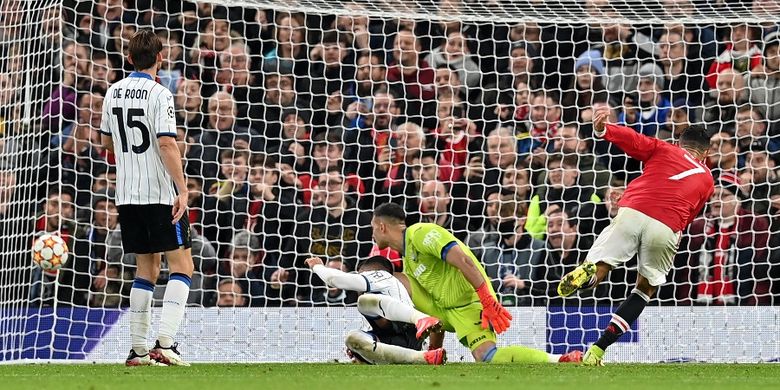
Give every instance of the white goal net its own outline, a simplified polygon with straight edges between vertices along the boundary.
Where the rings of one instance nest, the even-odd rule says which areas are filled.
[[[376,253],[369,224],[374,207],[392,201],[405,207],[409,222],[434,222],[447,228],[474,250],[515,322],[498,344],[519,343],[556,353],[585,348],[595,341],[636,280],[636,260],[616,270],[596,290],[563,300],[554,292],[561,277],[583,260],[594,240],[616,213],[616,199],[641,170],[641,164],[593,135],[590,120],[596,108],[610,107],[613,121],[672,143],[688,125],[703,124],[712,137],[709,161],[717,194],[683,235],[673,269],[643,315],[611,350],[614,361],[766,361],[780,358],[780,114],[780,5],[774,1],[447,0],[309,1],[3,0],[0,4],[0,362],[49,359],[119,361],[130,347],[126,311],[135,271],[135,256],[123,254],[114,198],[114,156],[100,146],[98,131],[105,90],[133,70],[125,55],[129,38],[140,29],[153,29],[164,43],[163,62],[157,81],[174,93],[178,133],[188,185],[195,271],[185,321],[178,338],[189,361],[343,361],[343,335],[360,324],[354,293],[328,288],[303,263],[310,255],[322,257],[327,266],[353,271],[358,261]],[[59,272],[44,272],[30,262],[31,241],[42,232],[59,232],[68,242],[72,257]],[[153,297],[158,307],[168,278],[165,263]],[[470,355],[451,335],[445,344],[454,356]],[[383,251],[400,268],[399,253]]]

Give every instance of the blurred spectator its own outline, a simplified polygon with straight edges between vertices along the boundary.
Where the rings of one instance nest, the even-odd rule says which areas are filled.
[[[200,24],[202,27],[197,39],[188,54],[189,63],[193,65],[201,81],[206,85],[212,85],[215,81],[215,76],[218,53],[228,49],[231,43],[231,36],[230,25],[228,21],[219,17],[209,17],[204,19]],[[215,92],[213,88],[204,93],[204,96],[209,96]]]
[[[435,83],[437,100],[453,100],[457,97],[458,99],[463,100],[465,96],[464,89],[458,72],[454,70],[447,65],[438,65],[436,69]]]
[[[247,306],[246,295],[243,290],[240,283],[232,279],[225,279],[220,281],[217,287],[218,297],[216,304],[219,307],[242,307]]]
[[[418,195],[420,191],[420,182],[415,176],[413,171],[420,163],[423,149],[426,144],[426,136],[424,130],[419,126],[409,121],[400,125],[394,130],[390,145],[395,144],[392,151],[392,164],[384,184],[396,203],[402,204],[408,210],[419,210]]]
[[[520,41],[512,43],[509,53],[509,63],[506,72],[500,75],[498,85],[499,90],[511,90],[518,82],[522,82],[528,85],[531,89],[535,90],[541,87],[542,77],[539,71],[537,61],[539,54],[537,47],[524,41]]]
[[[525,228],[534,238],[542,239],[547,222],[545,218],[548,209],[553,206],[569,211],[586,202],[598,203],[601,199],[595,192],[594,186],[580,182],[580,173],[576,156],[563,157],[559,155],[553,155],[548,158],[546,182],[540,186],[531,200],[529,207],[528,217]]]
[[[77,101],[77,115],[76,119],[82,124],[90,127],[95,131],[100,128],[102,117],[102,107],[105,94],[105,89],[96,88],[91,90],[78,92]],[[53,134],[50,142],[52,147],[58,147],[70,137],[76,126],[75,122],[65,123],[59,134]]]
[[[282,116],[285,111],[291,110],[302,109],[306,107],[305,103],[298,100],[297,94],[294,86],[295,82],[293,76],[272,73],[265,75],[264,82],[264,87],[263,104],[257,104],[252,106],[249,116],[253,119],[253,128],[256,128],[262,134],[265,141],[265,151],[268,153],[275,153],[281,151],[281,133],[283,120]]]
[[[770,154],[780,151],[780,139],[776,138],[770,138],[767,133],[767,123],[762,113],[758,108],[748,105],[741,105],[737,111],[736,118],[736,130],[737,146],[740,153],[740,165],[744,165],[744,152],[750,150],[752,144],[756,142],[760,142],[764,144]]]
[[[264,54],[263,59],[263,70],[270,73],[291,74],[305,74],[305,63],[309,53],[305,41],[305,28],[302,22],[296,15],[280,14],[275,21],[276,30],[275,42],[276,46]]]
[[[255,87],[255,76],[252,72],[253,66],[251,54],[247,45],[242,39],[234,39],[228,48],[218,54],[219,66],[216,75],[216,82],[219,89],[232,95],[237,104],[236,122],[245,128],[251,126],[250,114],[253,110],[253,106],[261,102],[262,94],[260,88]]]
[[[419,57],[422,50],[420,42],[411,30],[402,29],[396,34],[394,47],[392,64],[388,69],[387,79],[392,85],[396,85],[399,90],[403,91],[408,102],[407,113],[420,112],[421,102],[433,100],[435,96],[435,90],[434,85],[435,73],[428,63]]]
[[[307,72],[307,77],[300,79],[296,86],[302,99],[311,102],[310,106],[315,109],[325,108],[328,97],[337,92],[342,98],[348,84],[354,82],[356,73],[355,60],[353,53],[349,50],[349,46],[345,36],[333,31],[328,31],[323,34],[321,41],[312,51],[310,56],[312,61]],[[312,122],[316,125],[324,125],[326,121],[317,110]]]
[[[190,152],[190,157],[195,157],[200,162],[201,166],[192,166],[204,179],[204,188],[210,189],[217,178],[220,153],[222,149],[233,149],[259,151],[263,149],[264,142],[256,131],[240,126],[234,121],[237,110],[236,104],[231,95],[225,92],[216,92],[208,101],[208,128],[204,129],[198,137]]]
[[[247,225],[249,205],[251,193],[248,179],[249,171],[249,153],[245,151],[224,150],[220,156],[220,165],[221,175],[224,179],[213,184],[208,190],[209,195],[204,199],[203,233],[206,238],[214,244],[218,256],[224,256],[235,231]]]
[[[15,216],[13,214],[12,206],[16,200],[16,173],[4,163],[0,161],[0,227],[8,228],[12,225],[6,225],[5,222],[12,223]],[[17,231],[13,229],[3,230],[6,231]]]
[[[459,31],[451,31],[447,33],[447,38],[442,46],[432,50],[425,60],[432,68],[437,69],[443,65],[457,72],[458,78],[469,88],[478,88],[481,84],[481,73],[478,64],[470,58],[470,54],[466,39],[463,33]]]
[[[751,102],[757,105],[764,113],[769,122],[769,134],[773,136],[780,135],[780,29],[767,34],[764,38],[764,62],[763,66],[757,66],[751,72],[746,75],[746,80],[745,84],[750,88],[750,98]]]
[[[681,32],[676,31],[667,31],[659,37],[658,46],[659,61],[664,77],[664,84],[661,89],[666,99],[671,102],[682,99],[693,107],[700,107],[703,101],[703,94],[705,86],[703,77],[702,59],[689,58],[688,45]]]
[[[219,275],[223,278],[231,280],[240,285],[241,289],[247,297],[248,306],[257,307],[265,306],[267,298],[272,289],[270,285],[270,277],[276,269],[276,264],[268,264],[268,268],[264,263],[264,255],[257,237],[253,236],[249,231],[238,229],[231,240],[219,270]]]
[[[609,178],[610,174],[606,167],[598,161],[592,151],[593,149],[591,139],[584,139],[580,133],[579,126],[575,123],[568,123],[562,127],[554,141],[552,151],[560,153],[565,157],[570,156],[576,156],[578,168],[581,172],[580,177],[580,183],[584,185],[593,186],[598,194],[602,194],[609,182]],[[545,172],[540,172],[536,175],[538,184],[544,183]]]
[[[766,296],[761,296],[756,289],[757,285],[767,282],[768,262],[768,223],[765,217],[757,216],[742,208],[736,195],[726,187],[718,187],[712,197],[705,216],[694,221],[689,227],[679,247],[684,248],[676,257],[678,279],[674,281],[678,286],[677,298],[683,300],[689,297],[695,301],[702,304],[727,305],[739,304],[754,305],[765,300]]]
[[[204,116],[202,115],[203,109],[203,98],[201,94],[201,83],[198,79],[192,78],[181,78],[177,86],[175,94],[175,99],[176,117],[177,123],[181,123],[185,128],[188,136],[197,138],[206,124]]]
[[[486,223],[480,230],[470,233],[467,241],[470,247],[476,248],[475,254],[482,262],[488,275],[491,279],[496,290],[500,292],[503,305],[525,305],[531,302],[527,295],[532,271],[539,263],[544,243],[534,239],[524,232],[524,228],[526,208],[522,204],[517,202],[513,194],[501,194],[494,192],[487,197],[486,216]]]
[[[176,94],[180,82],[185,78],[184,71],[184,47],[183,47],[180,34],[176,31],[163,30],[157,33],[157,35],[161,41],[163,50],[161,52],[163,59],[163,63],[157,73],[161,84],[167,88],[171,93]]]
[[[325,305],[330,306],[330,305],[341,306],[349,304],[354,304],[356,301],[356,297],[354,293],[337,288],[328,287],[320,289],[320,293],[313,296],[313,300],[315,304]],[[329,259],[325,265],[326,267],[341,270],[343,269],[342,261],[337,257]]]
[[[558,95],[550,91],[541,90],[533,93],[529,99],[529,115],[526,127],[529,135],[521,135],[518,139],[518,145],[517,150],[520,155],[524,156],[529,153],[539,154],[543,154],[548,145],[548,142],[557,136],[559,128],[561,124],[561,108],[558,103]]]
[[[718,72],[716,87],[711,91],[709,96],[705,103],[701,114],[696,116],[702,119],[709,133],[724,131],[734,134],[735,128],[735,120],[737,107],[744,103],[748,96],[743,77],[732,69],[728,68]]]
[[[420,222],[429,223],[434,223],[451,231],[453,228],[452,224],[454,218],[464,218],[455,210],[450,211],[451,198],[446,184],[440,181],[430,181],[422,183],[420,197]],[[462,234],[465,232],[453,232],[457,237],[459,233]]]
[[[531,293],[540,299],[557,296],[556,289],[561,277],[572,270],[585,259],[588,250],[592,244],[592,241],[578,234],[576,217],[556,206],[554,206],[546,211],[546,235],[545,248],[541,252],[540,266],[534,268],[531,273]],[[588,290],[579,292],[581,296],[593,294]]]
[[[597,51],[593,50],[578,58],[574,67],[575,76],[572,80],[572,85],[564,93],[561,103],[566,120],[573,120],[579,117],[579,112],[585,109],[591,108],[597,96],[606,96],[604,70],[604,66]],[[593,58],[586,55],[588,54],[594,56]]]
[[[692,122],[695,122],[693,109],[686,100],[681,98],[673,101],[669,113],[669,117],[665,126],[659,128],[657,138],[670,142],[674,142],[679,139],[684,130],[690,126]]]
[[[737,145],[736,138],[726,132],[717,132],[710,137],[710,151],[708,157],[708,164],[711,169],[712,175],[716,179],[722,175],[729,175],[735,177],[738,175],[739,161],[737,153]],[[740,165],[744,166],[744,162]]]
[[[439,99],[437,107],[438,126],[434,131],[434,138],[435,146],[439,153],[439,180],[450,183],[460,181],[463,176],[470,150],[478,150],[478,146],[470,141],[477,139],[478,133],[475,123],[464,117],[463,104],[457,96],[452,96],[448,99]]]
[[[81,45],[72,41],[66,41],[63,45],[60,53],[62,68],[62,78],[59,84],[53,91],[51,95],[44,105],[43,112],[43,117],[44,129],[54,132],[60,128],[60,120],[66,123],[75,120],[76,116],[77,95],[76,86],[78,71],[77,66],[78,62],[77,55],[77,51]],[[0,107],[5,105],[0,101]]]
[[[638,94],[634,96],[628,95],[624,102],[625,108],[618,118],[618,122],[632,127],[639,133],[653,137],[657,136],[659,129],[667,124],[671,107],[670,101],[661,93],[664,87],[664,73],[658,65],[649,63],[640,66],[638,76]]]
[[[282,241],[287,232],[294,232],[296,217],[299,211],[300,202],[296,197],[296,193],[294,187],[280,187],[280,172],[277,161],[273,156],[256,155],[252,157],[249,176],[250,203],[248,207],[249,217],[248,225],[250,230],[256,234],[265,257],[271,261],[277,263],[282,255]]]
[[[352,199],[345,195],[346,188],[345,179],[339,168],[335,167],[318,176],[318,187],[314,190],[313,205],[309,214],[301,213],[296,224],[294,237],[289,237],[286,253],[296,253],[298,257],[285,255],[282,260],[282,267],[290,270],[293,266],[297,275],[293,278],[298,284],[297,295],[299,302],[312,302],[311,292],[306,286],[311,285],[309,273],[303,263],[307,257],[316,256],[329,259],[337,256],[342,259],[345,270],[350,271],[354,270],[357,260],[366,257],[371,249],[370,215],[359,210]]]
[[[90,299],[90,290],[107,294],[111,293],[129,296],[129,280],[127,286],[121,286],[127,280],[108,280],[107,273],[109,266],[106,260],[108,238],[110,233],[117,228],[118,220],[118,212],[113,200],[106,197],[97,197],[91,205],[92,215],[91,223],[84,223],[78,225],[74,235],[74,245],[71,249],[71,258],[62,270],[59,280],[61,284],[58,294],[60,301],[69,303],[78,306],[87,306]],[[116,308],[120,305],[112,305]]]
[[[740,180],[742,185],[742,192],[746,195],[745,208],[757,215],[766,215],[770,207],[770,199],[774,196],[780,194],[780,177],[776,170],[776,161],[773,156],[768,153],[765,143],[759,141],[751,145],[750,152],[747,153],[746,164],[746,168],[740,176]]]
[[[740,77],[761,64],[761,50],[756,44],[755,30],[746,22],[737,22],[728,27],[730,34],[726,41],[726,45],[724,49],[710,66],[706,79],[710,88],[715,88],[720,83],[718,74],[727,69],[733,70],[736,75]]]

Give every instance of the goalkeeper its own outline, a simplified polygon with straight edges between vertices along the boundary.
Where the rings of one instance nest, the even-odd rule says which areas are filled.
[[[483,268],[469,248],[445,229],[433,223],[418,223],[407,228],[405,224],[406,215],[402,207],[392,203],[385,203],[376,208],[372,219],[373,237],[379,249],[392,248],[402,255],[404,263],[404,273],[409,279],[413,303],[418,310],[441,320],[441,326],[445,331],[455,332],[460,342],[470,350],[475,360],[479,362],[514,363],[581,362],[582,351],[572,351],[564,355],[549,354],[543,351],[521,346],[496,347],[496,336],[509,328],[512,316],[498,301]]]

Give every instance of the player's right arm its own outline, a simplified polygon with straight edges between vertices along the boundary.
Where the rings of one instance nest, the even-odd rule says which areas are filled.
[[[305,261],[306,265],[330,287],[336,288],[349,291],[362,292],[370,291],[370,284],[367,278],[361,275],[355,274],[350,274],[336,269],[325,267],[321,259],[317,257],[311,257]]]
[[[593,127],[594,133],[597,137],[602,138],[614,144],[624,151],[629,156],[640,161],[647,161],[654,153],[659,145],[664,142],[658,139],[641,134],[629,127],[608,123],[609,113],[610,108],[601,108],[593,115]]]
[[[437,256],[450,265],[458,269],[475,290],[483,307],[482,316],[482,327],[487,328],[490,324],[497,333],[501,333],[510,327],[512,316],[497,300],[492,290],[490,282],[485,276],[478,264],[461,248],[453,234],[440,226],[429,224],[424,226],[413,231],[416,248],[431,255]]]
[[[109,120],[111,117],[109,113],[109,107],[110,105],[108,101],[105,101],[102,110],[101,125],[99,130],[100,134],[101,144],[104,148],[114,154],[114,146],[112,137],[110,129]]]
[[[187,191],[186,182],[183,171],[182,158],[176,140],[177,133],[174,113],[173,96],[169,93],[159,93],[156,116],[156,134],[160,151],[161,160],[166,170],[173,180],[177,190],[177,197],[174,202],[173,209],[173,224],[177,223],[184,213],[187,206]]]

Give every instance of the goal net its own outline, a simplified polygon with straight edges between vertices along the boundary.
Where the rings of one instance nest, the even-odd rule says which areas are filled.
[[[717,193],[682,236],[672,271],[641,317],[609,351],[612,361],[767,361],[780,358],[780,261],[778,152],[780,148],[780,7],[775,1],[732,2],[568,0],[233,1],[4,0],[0,10],[0,361],[55,360],[119,361],[129,349],[128,299],[135,272],[135,256],[123,253],[115,200],[116,172],[113,155],[101,146],[98,130],[106,88],[133,71],[125,55],[130,37],[140,29],[153,29],[164,43],[163,62],[156,80],[174,94],[179,145],[185,161],[195,270],[186,316],[178,337],[188,361],[344,361],[343,336],[361,325],[354,293],[328,288],[306,266],[305,259],[318,255],[327,266],[353,272],[361,260],[380,253],[402,269],[399,253],[374,247],[370,223],[373,208],[389,201],[404,206],[410,223],[431,222],[445,227],[471,247],[515,320],[498,344],[522,344],[556,353],[585,348],[597,340],[615,308],[630,294],[637,277],[636,258],[615,269],[599,288],[563,300],[555,293],[558,280],[583,260],[597,235],[611,222],[624,188],[641,173],[641,163],[594,136],[591,122],[595,109],[610,109],[611,121],[673,143],[688,126],[703,125],[712,137],[709,158]],[[29,261],[32,239],[43,232],[57,232],[67,240],[72,255],[58,272],[44,272]],[[164,260],[153,303],[159,308],[169,273]],[[452,356],[472,357],[451,334],[444,343]]]

